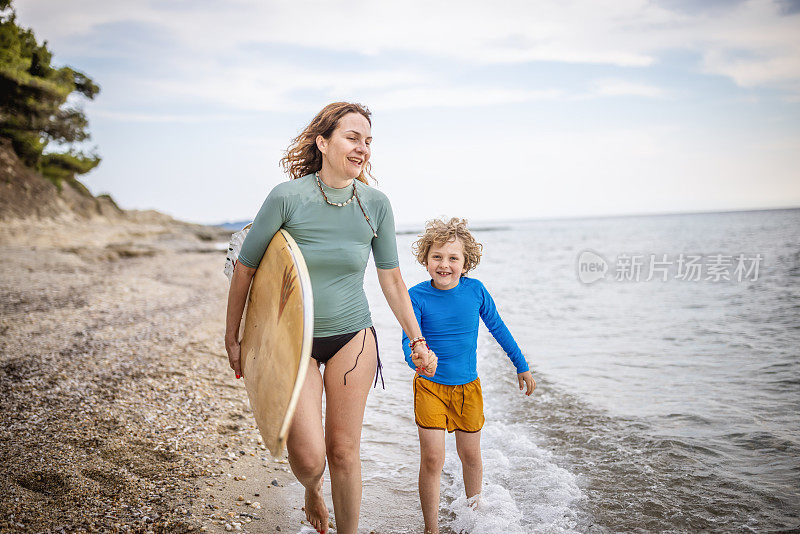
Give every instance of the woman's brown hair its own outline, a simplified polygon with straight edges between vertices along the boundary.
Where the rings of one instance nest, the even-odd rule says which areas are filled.
[[[280,163],[291,179],[296,179],[319,171],[322,167],[322,154],[317,147],[316,140],[317,136],[322,135],[325,139],[329,139],[343,116],[349,113],[358,113],[365,117],[371,125],[371,114],[367,107],[355,103],[336,102],[326,105],[291,143]],[[365,173],[370,177],[374,179],[371,173],[371,164],[367,162],[357,179],[366,184],[368,183]]]
[[[448,220],[440,219],[434,219],[427,222],[425,231],[412,246],[412,251],[420,265],[427,266],[427,256],[433,244],[442,244],[457,239],[461,241],[464,251],[464,267],[462,276],[473,269],[479,264],[482,253],[482,245],[475,240],[467,227],[467,219],[453,218]]]

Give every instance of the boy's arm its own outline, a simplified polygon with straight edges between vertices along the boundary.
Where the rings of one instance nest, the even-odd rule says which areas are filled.
[[[410,339],[404,330],[402,332],[402,349],[407,363],[411,369],[416,371],[417,367],[412,361],[411,356],[412,352],[409,346]],[[411,301],[413,310],[418,324],[421,326],[421,312],[419,304],[409,290],[409,294]]]
[[[500,316],[497,310],[493,299],[483,284],[479,282],[483,300],[480,309],[480,314],[481,318],[493,336],[501,346],[511,360],[515,367],[518,374],[529,371],[529,366],[516,342]]]

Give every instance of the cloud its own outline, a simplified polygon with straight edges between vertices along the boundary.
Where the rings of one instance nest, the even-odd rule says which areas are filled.
[[[151,113],[123,112],[99,108],[95,108],[91,111],[93,116],[113,121],[125,122],[154,123],[193,123],[212,122],[232,119],[232,115],[218,114],[188,115]]]
[[[173,95],[236,108],[267,111],[306,108],[302,95],[312,91],[321,101],[336,95],[368,94],[392,108],[437,102],[448,106],[550,98],[553,87],[535,87],[528,91],[512,90],[500,83],[475,85],[450,82],[435,67],[443,61],[455,66],[524,65],[535,62],[605,65],[627,68],[655,66],[663,54],[677,49],[699,54],[702,72],[728,77],[741,87],[773,87],[792,95],[800,94],[800,15],[783,1],[751,0],[732,3],[714,2],[711,9],[702,2],[663,0],[660,4],[649,0],[537,1],[508,0],[500,4],[469,0],[457,3],[424,1],[325,3],[307,0],[289,2],[237,0],[211,5],[169,1],[139,3],[80,0],[68,3],[52,0],[18,3],[21,23],[34,25],[38,35],[49,40],[58,54],[92,58],[148,55],[154,72],[142,72],[151,90],[160,97]],[[596,86],[597,95],[664,96],[657,88],[631,82],[603,81]],[[98,34],[107,40],[127,27],[150,30],[158,45],[144,43],[137,33],[125,48],[102,46]],[[399,66],[387,62],[398,57],[417,59]],[[263,53],[264,47],[287,51],[286,55]],[[328,54],[342,54],[328,63]]]
[[[476,0],[460,2],[456,5],[446,2],[432,3],[416,0],[376,3],[354,2],[343,8],[340,4],[309,1],[284,2],[232,1],[213,9],[176,10],[173,3],[136,4],[98,0],[81,0],[68,6],[53,0],[22,4],[17,8],[22,20],[35,20],[37,29],[53,41],[89,33],[96,28],[122,22],[164,28],[164,33],[195,52],[222,52],[255,43],[283,44],[375,56],[385,52],[402,51],[483,63],[516,63],[534,61],[556,61],[641,66],[651,64],[654,60],[649,50],[633,45],[631,37],[639,39],[638,31],[630,32],[624,28],[638,24],[669,23],[673,17],[668,11],[638,0],[595,2],[537,2],[511,1],[500,7]],[[73,41],[69,47],[76,51],[91,44],[87,41]]]
[[[702,44],[703,66],[705,72],[729,77],[742,87],[767,86],[794,93],[800,93],[800,41],[797,37],[800,33],[800,13],[786,14],[782,3],[750,1],[742,4],[738,8],[719,20],[708,18],[702,25],[705,34],[695,39]]]
[[[666,96],[665,91],[658,87],[651,85],[619,79],[599,79],[594,82],[592,94],[596,96],[607,96],[611,97],[620,96],[632,96],[652,98],[661,98]]]
[[[393,90],[399,86],[406,87],[422,83],[427,77],[421,72],[403,69],[390,70],[376,69],[362,71],[344,68],[310,69],[282,62],[255,60],[248,65],[220,65],[199,61],[190,61],[181,65],[181,75],[168,79],[154,79],[149,81],[151,92],[159,94],[163,98],[183,99],[192,98],[234,109],[262,111],[288,111],[307,110],[306,102],[314,101],[313,109],[317,107],[317,100],[330,100],[353,95]],[[310,94],[309,100],[298,97],[303,92]]]
[[[509,90],[500,88],[484,87],[471,87],[467,88],[454,86],[433,88],[424,86],[406,89],[390,91],[370,99],[371,104],[374,109],[392,109],[438,107],[467,107],[497,105],[513,104],[557,98],[562,92],[555,90]]]

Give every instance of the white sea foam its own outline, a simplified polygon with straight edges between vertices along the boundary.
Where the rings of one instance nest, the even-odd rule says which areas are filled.
[[[446,489],[449,496],[455,491],[460,491],[461,495],[456,498],[449,504],[444,504],[443,509],[453,514],[455,518],[447,525],[455,532],[461,532],[478,534],[489,533],[525,534],[522,525],[523,514],[519,509],[509,491],[498,484],[484,483],[478,506],[474,508],[464,494],[462,484],[454,484]]]
[[[559,466],[550,451],[535,444],[518,425],[487,421],[482,433],[482,453],[484,469],[484,483],[479,506],[473,510],[466,498],[461,474],[461,467],[453,440],[448,440],[442,488],[443,502],[443,521],[452,531],[472,534],[505,533],[511,534],[537,532],[575,532],[579,506],[584,497],[578,485],[577,477],[569,471]]]

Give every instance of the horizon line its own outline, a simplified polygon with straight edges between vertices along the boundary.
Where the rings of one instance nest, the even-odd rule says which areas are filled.
[[[611,214],[579,215],[550,216],[501,219],[474,219],[478,225],[543,221],[575,220],[596,219],[654,217],[713,214],[725,214],[773,211],[786,211],[800,209],[800,205],[793,206],[771,207],[759,207],[755,208],[684,211],[642,212]],[[194,223],[206,226],[219,227],[226,225],[242,223],[246,224],[253,221],[250,219],[241,219],[237,220],[228,220],[215,223],[204,223],[198,222]],[[424,227],[425,222],[396,223],[398,227]],[[485,230],[488,228],[471,228],[475,230]],[[396,233],[405,233],[405,230],[396,230]]]

